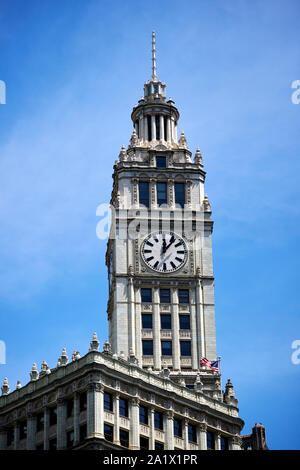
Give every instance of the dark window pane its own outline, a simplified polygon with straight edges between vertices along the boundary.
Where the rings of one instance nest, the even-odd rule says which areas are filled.
[[[119,412],[120,416],[128,417],[128,401],[126,399],[120,398],[119,401]]]
[[[108,424],[104,423],[104,436],[107,441],[113,442],[113,426]]]
[[[44,429],[44,413],[39,413],[37,416],[37,432],[43,431]]]
[[[128,431],[121,429],[120,430],[120,444],[124,447],[129,447],[129,435]]]
[[[228,443],[228,439],[226,437],[222,436],[221,437],[221,450],[228,450],[229,448]]]
[[[67,433],[67,448],[71,448],[73,446],[74,442],[74,432],[73,430],[68,432]]]
[[[139,203],[147,207],[149,207],[149,183],[147,182],[139,182]]]
[[[150,288],[142,288],[141,291],[141,301],[144,302],[152,302],[152,289]]]
[[[167,203],[167,184],[165,183],[157,183],[157,202],[158,206],[162,205]]]
[[[174,436],[179,437],[181,438],[182,436],[182,424],[180,420],[176,419],[174,419]]]
[[[9,428],[7,431],[7,446],[11,446],[14,442],[14,428]]]
[[[107,392],[105,392],[104,395],[104,409],[109,411],[113,411],[113,398],[111,394]]]
[[[140,423],[148,425],[148,408],[143,406],[140,406],[139,411]]]
[[[179,315],[180,329],[190,329],[190,315]]]
[[[184,304],[189,303],[189,290],[187,289],[179,289],[178,292],[179,302],[180,304]]]
[[[49,409],[49,422],[50,426],[58,424],[57,423],[57,408],[55,407],[53,407]]]
[[[184,183],[175,183],[175,204],[176,204],[183,208],[184,207],[185,199],[185,194]]]
[[[169,314],[165,314],[161,315],[161,329],[171,329],[171,315]]]
[[[156,441],[155,442],[155,450],[164,450],[164,444],[160,442]]]
[[[194,425],[189,424],[188,427],[188,439],[190,442],[194,442],[197,443],[197,433],[196,426]]]
[[[162,341],[161,343],[162,351],[162,355],[167,356],[171,356],[172,354],[172,341]]]
[[[157,156],[156,159],[156,164],[157,168],[166,168],[166,157],[164,156]]]
[[[145,340],[142,342],[143,350],[143,355],[153,355],[153,341],[151,340]]]
[[[155,411],[154,414],[154,425],[155,429],[163,430],[163,414],[159,412]]]
[[[215,444],[214,433],[210,432],[207,432],[207,449],[213,449],[214,451],[215,447]]]
[[[87,424],[84,424],[80,426],[80,441],[83,441],[87,436]]]
[[[170,303],[170,289],[160,289],[160,302],[163,303]]]
[[[141,435],[140,440],[140,450],[148,450],[149,448],[149,439],[145,437],[142,437]]]
[[[191,342],[189,341],[180,341],[180,344],[181,356],[191,356]]]
[[[153,85],[154,93],[155,94],[159,93],[158,92],[158,84],[155,84]],[[157,115],[156,117],[158,117]]]
[[[75,400],[71,399],[67,401],[67,418],[71,417],[73,416],[74,408],[74,401]]]
[[[159,115],[157,115],[155,116],[156,130],[156,140],[159,140],[160,138],[160,122]],[[154,89],[155,87],[157,85],[154,85]],[[156,93],[159,91],[154,92]],[[158,88],[157,89],[158,91]]]
[[[145,329],[152,329],[152,314],[142,314],[142,328]]]
[[[57,439],[55,438],[50,440],[49,441],[49,449],[50,451],[58,449],[57,448]]]
[[[85,411],[87,408],[87,392],[84,392],[79,395],[80,408],[80,412]]]

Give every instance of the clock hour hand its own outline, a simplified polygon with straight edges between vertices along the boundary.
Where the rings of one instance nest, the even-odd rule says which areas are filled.
[[[167,247],[166,246],[166,241],[164,237],[162,243],[163,243],[162,248],[162,253],[164,254],[166,251]]]
[[[165,250],[166,252],[168,248],[174,243],[175,239],[174,235],[172,235],[171,239],[168,245],[166,246]]]

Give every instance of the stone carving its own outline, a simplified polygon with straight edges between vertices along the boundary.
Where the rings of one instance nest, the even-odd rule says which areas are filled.
[[[5,377],[3,384],[1,388],[2,394],[3,395],[8,395],[10,391],[10,387],[8,383],[8,379],[6,378]]]
[[[98,351],[99,349],[100,344],[97,337],[97,333],[95,332],[93,335],[93,337],[90,343],[90,347],[89,351]]]
[[[38,380],[39,376],[39,372],[38,372],[36,364],[34,363],[32,367],[32,369],[30,373],[30,377],[31,381],[35,381]]]

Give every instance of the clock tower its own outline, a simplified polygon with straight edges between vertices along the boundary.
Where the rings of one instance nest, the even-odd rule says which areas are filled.
[[[127,149],[123,146],[114,167],[112,196],[111,200],[112,218],[111,232],[107,248],[106,262],[109,275],[109,299],[108,304],[109,338],[113,353],[137,362],[143,368],[159,372],[166,367],[175,380],[184,379],[186,383],[194,384],[196,375],[200,372],[200,359],[216,360],[216,345],[214,307],[214,283],[212,261],[212,233],[211,206],[204,191],[205,173],[201,154],[198,148],[193,158],[184,133],[177,135],[179,112],[173,100],[166,98],[166,85],[156,75],[155,36],[153,32],[152,37],[152,77],[144,86],[144,95],[132,109],[133,132]]]

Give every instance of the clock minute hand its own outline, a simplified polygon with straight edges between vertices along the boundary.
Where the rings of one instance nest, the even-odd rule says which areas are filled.
[[[166,252],[168,248],[174,243],[175,239],[175,238],[173,235],[170,242],[166,247],[165,250]]]

